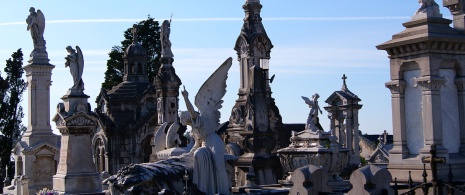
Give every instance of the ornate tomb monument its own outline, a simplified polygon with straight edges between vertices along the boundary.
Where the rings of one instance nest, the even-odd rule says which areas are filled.
[[[449,164],[454,172],[454,180],[460,180],[465,178],[465,165],[463,161],[465,152],[465,63],[465,35],[463,29],[463,19],[454,20],[454,25],[457,29],[450,27],[451,20],[444,19],[439,12],[439,6],[432,0],[420,1],[420,7],[410,21],[404,23],[405,30],[392,36],[392,40],[377,46],[378,49],[387,51],[390,59],[390,80],[385,86],[391,90],[392,104],[394,147],[390,151],[388,168],[392,175],[397,177],[399,181],[408,181],[407,170],[412,171],[412,179],[420,182],[423,166],[422,159],[430,155],[430,149],[433,144],[437,146],[437,156],[445,158],[446,165],[438,165],[438,177],[447,178]],[[463,3],[456,1],[448,1],[443,4],[450,7],[455,19],[460,13],[453,12],[455,8],[463,9]],[[455,10],[462,13],[463,10]],[[426,166],[427,170],[432,168]]]
[[[260,14],[262,6],[259,0],[246,0],[243,6],[245,14],[244,23],[234,48],[236,50],[239,63],[240,73],[240,86],[235,106],[232,109],[227,131],[229,138],[230,145],[235,145],[241,148],[241,153],[235,166],[238,173],[235,179],[236,186],[244,186],[247,182],[247,175],[251,166],[253,166],[254,174],[257,178],[255,183],[259,185],[266,184],[274,184],[281,176],[281,166],[275,151],[280,148],[286,146],[280,146],[279,141],[279,134],[283,126],[279,110],[271,96],[270,80],[268,72],[269,68],[270,51],[273,46],[264,28]]]
[[[18,191],[19,186],[14,186],[20,180],[28,178],[27,186],[28,185],[28,194],[35,194],[36,190],[44,188],[52,189],[52,178],[56,171],[59,158],[60,136],[53,134],[50,124],[50,101],[51,71],[56,66],[49,64],[48,54],[46,50],[46,42],[44,38],[45,22],[45,17],[41,10],[36,10],[32,6],[29,11],[30,15],[26,18],[27,29],[31,34],[34,48],[30,55],[27,66],[22,67],[26,72],[28,99],[28,121],[27,130],[18,144],[14,148],[12,152],[15,159],[15,176],[13,179],[12,186],[5,187],[4,192],[18,194],[16,193],[27,194],[25,191]]]

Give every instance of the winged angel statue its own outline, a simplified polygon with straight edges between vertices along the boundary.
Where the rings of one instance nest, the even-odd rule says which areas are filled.
[[[307,105],[309,105],[310,109],[309,115],[307,120],[306,129],[314,130],[315,131],[319,130],[323,130],[322,126],[320,125],[318,115],[318,110],[322,115],[322,112],[318,104],[318,98],[320,97],[318,93],[314,93],[316,94],[312,95],[312,99],[311,101],[308,97],[302,96],[301,96]]]
[[[230,194],[229,190],[230,186],[230,173],[226,171],[226,162],[230,156],[225,155],[225,147],[224,143],[216,133],[219,126],[220,113],[219,110],[222,106],[222,99],[226,92],[226,83],[227,75],[232,63],[232,58],[228,58],[204,83],[195,96],[195,104],[200,111],[196,112],[188,97],[188,92],[184,89],[182,92],[188,111],[184,111],[180,113],[180,121],[185,125],[190,125],[196,141],[195,145],[190,152],[182,155],[153,163],[133,164],[119,170],[117,175],[111,176],[103,182],[110,186],[110,190],[112,194],[124,194],[124,191],[129,189],[143,191],[150,194],[154,194],[162,190],[169,190],[175,194],[182,194],[191,191],[186,194]],[[193,185],[187,188],[189,180]],[[187,173],[191,173],[189,177],[186,177]]]
[[[38,9],[36,13],[34,6],[29,9],[30,14],[27,18],[26,20],[27,26],[27,30],[30,31],[33,41],[34,45],[34,49],[35,49],[39,46],[43,46],[45,45],[45,41],[43,37],[45,26],[45,18],[43,13],[39,10]]]
[[[64,58],[66,59],[65,67],[69,67],[71,75],[72,75],[74,84],[73,85],[70,89],[75,89],[81,92],[84,90],[84,84],[82,80],[82,77],[84,65],[84,61],[82,52],[79,46],[76,46],[76,50],[74,50],[71,46],[67,46],[66,49],[70,55],[66,55],[68,56]]]

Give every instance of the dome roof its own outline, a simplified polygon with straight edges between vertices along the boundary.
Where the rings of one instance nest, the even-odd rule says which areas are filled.
[[[132,44],[127,48],[125,54],[126,52],[126,56],[134,56],[147,55],[147,53],[145,49],[138,43],[134,43]]]

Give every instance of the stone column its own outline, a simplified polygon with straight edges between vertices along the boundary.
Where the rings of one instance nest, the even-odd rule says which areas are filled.
[[[465,77],[458,77],[455,79],[455,83],[457,87],[458,91],[458,100],[459,114],[460,134],[461,145],[459,151],[461,154],[465,154]]]
[[[353,154],[353,141],[352,136],[353,138],[352,125],[352,115],[351,111],[347,111],[347,109],[344,113],[346,120],[345,118],[346,140],[346,146],[349,150],[351,155]]]
[[[392,114],[393,134],[393,147],[390,151],[389,162],[401,162],[403,158],[405,158],[409,153],[406,143],[407,138],[405,128],[405,95],[404,95],[406,84],[405,80],[393,80],[386,83],[385,86],[390,89],[391,93]]]
[[[354,110],[353,113],[353,134],[354,150],[354,154],[360,162],[360,157],[359,134],[359,129],[358,114],[358,110]]]
[[[443,140],[442,139],[443,134],[442,125],[442,119],[441,98],[439,89],[443,83],[444,85],[445,79],[438,76],[424,76],[416,79],[417,84],[422,87],[422,101],[423,129],[425,141],[425,145],[423,149],[420,150],[420,153],[426,155],[430,155],[431,145],[436,144],[437,153],[439,154],[443,153],[443,154],[448,152],[442,145]]]
[[[34,44],[34,50],[31,52],[28,64],[23,67],[26,73],[28,100],[28,116],[27,129],[21,139],[21,142],[14,147],[13,152],[14,158],[23,160],[21,164],[16,162],[16,165],[23,166],[16,168],[22,170],[22,174],[27,175],[29,181],[27,182],[29,194],[35,194],[36,190],[39,190],[45,187],[52,188],[52,177],[56,172],[53,161],[58,160],[59,156],[58,152],[59,148],[60,136],[53,134],[50,122],[50,87],[52,83],[51,79],[52,71],[55,66],[49,63],[48,55],[45,44],[45,39],[41,45]],[[51,166],[40,170],[40,164],[48,164]],[[43,176],[35,176],[39,172]],[[21,176],[16,172],[15,177]],[[22,186],[16,186],[18,189]]]
[[[92,154],[92,143],[90,134],[97,126],[97,119],[95,114],[90,111],[90,106],[87,102],[88,95],[82,94],[72,94],[63,96],[64,103],[59,103],[58,108],[59,113],[54,118],[58,128],[62,134],[60,154],[60,158],[58,166],[57,174],[53,176],[53,189],[61,193],[68,194],[97,193],[101,192],[101,181],[100,174],[96,172],[96,167],[93,161]]]

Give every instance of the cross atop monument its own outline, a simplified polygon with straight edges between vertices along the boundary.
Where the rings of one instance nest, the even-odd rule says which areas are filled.
[[[342,78],[341,78],[343,81],[343,85],[341,90],[346,90],[347,89],[346,80],[347,78],[345,74],[344,73]]]
[[[133,35],[133,44],[136,44],[138,41],[138,36],[137,34],[139,30],[138,29],[137,24],[133,24],[133,27],[131,31]]]

